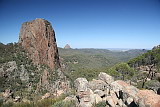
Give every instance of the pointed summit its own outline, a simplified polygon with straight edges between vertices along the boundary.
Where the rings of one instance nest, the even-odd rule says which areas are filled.
[[[64,48],[65,49],[71,49],[70,45],[68,44],[66,44]]]

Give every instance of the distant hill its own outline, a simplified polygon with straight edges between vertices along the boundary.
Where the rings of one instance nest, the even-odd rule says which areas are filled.
[[[58,48],[61,59],[62,57],[62,62],[68,67],[73,70],[75,70],[83,68],[99,68],[113,65],[120,62],[125,62],[137,56],[146,52],[148,51],[146,50],[137,49],[135,50],[130,50],[123,52],[112,51],[105,49],[71,49],[67,50],[62,48]]]
[[[65,49],[71,49],[70,45],[68,44],[66,44],[64,48]]]

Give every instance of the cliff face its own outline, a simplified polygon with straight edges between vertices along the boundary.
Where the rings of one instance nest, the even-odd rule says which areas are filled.
[[[38,65],[39,64],[44,64],[49,66],[52,70],[56,67],[58,67],[60,66],[59,59],[58,51],[55,37],[55,33],[51,25],[47,20],[41,19],[37,19],[35,20],[31,20],[33,21],[23,23],[20,31],[19,42],[20,46],[26,50],[29,54],[29,56],[32,60],[34,64]]]

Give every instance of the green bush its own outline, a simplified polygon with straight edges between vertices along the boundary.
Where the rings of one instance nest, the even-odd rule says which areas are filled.
[[[160,86],[160,82],[156,80],[151,80],[146,82],[144,87],[148,89],[159,88]]]
[[[102,101],[104,102],[99,102],[97,105],[96,103],[94,107],[106,107],[106,102]]]
[[[107,70],[106,73],[107,73],[116,78],[116,79],[120,79],[125,80],[131,79],[131,77],[137,72],[126,63],[120,63],[118,64],[117,64]]]
[[[25,103],[18,103],[13,105],[12,107],[35,107],[34,103],[31,103],[27,102]]]
[[[76,105],[75,101],[71,100],[72,101],[61,101],[57,102],[53,105],[50,107],[76,107]]]
[[[12,107],[13,105],[13,103],[11,102],[9,102],[4,104],[0,107]]]
[[[0,107],[3,105],[3,99],[0,99]]]
[[[50,107],[64,107],[63,104],[65,102],[62,101],[58,101],[60,102],[57,102],[53,105]]]
[[[0,105],[1,103],[0,107],[49,107],[55,104],[58,105],[58,102],[61,102],[64,98],[64,96],[61,96],[57,98],[52,98],[35,101],[27,102],[22,102],[14,104],[10,102],[5,104],[2,104],[4,103],[0,101]],[[75,103],[73,102],[65,102],[64,105],[69,105],[67,106],[54,106],[57,107],[75,107],[73,106],[68,106]]]

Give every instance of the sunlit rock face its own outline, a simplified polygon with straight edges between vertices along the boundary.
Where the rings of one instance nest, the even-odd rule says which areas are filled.
[[[55,33],[53,29],[51,24],[47,20],[41,19],[34,19],[36,20],[31,20],[33,21],[23,23],[20,31],[19,42],[20,46],[25,49],[28,53],[30,58],[32,59],[33,63],[37,65],[40,64],[44,64],[53,69],[60,66],[59,60],[59,56],[56,42]]]

